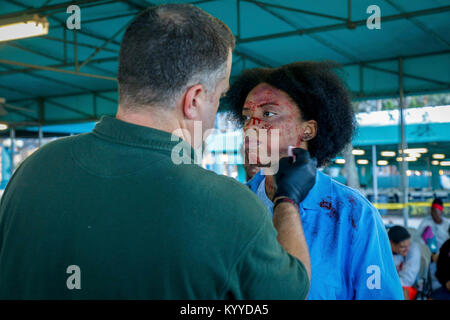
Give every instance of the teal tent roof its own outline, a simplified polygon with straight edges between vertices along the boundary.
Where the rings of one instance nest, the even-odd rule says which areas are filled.
[[[245,69],[256,67],[274,67],[295,61],[310,60],[334,60],[343,65],[341,74],[356,99],[391,97],[399,95],[399,65],[401,61],[405,94],[450,92],[450,0],[444,0],[318,0],[312,1],[285,0],[281,1],[265,0],[204,0],[191,2],[225,22],[237,37],[237,44],[233,58],[233,77]],[[189,1],[87,0],[74,1],[54,0],[2,0],[0,8],[0,23],[6,19],[28,13],[35,13],[47,17],[51,28],[47,36],[0,42],[0,98],[4,98],[6,102],[0,105],[0,121],[19,127],[94,121],[104,114],[114,114],[117,107],[117,61],[121,39],[127,23],[141,10],[154,4]],[[66,13],[67,6],[77,4],[81,9],[81,29],[75,32],[64,27],[70,14]],[[367,8],[372,5],[378,5],[381,11],[381,29],[369,30],[365,23],[368,18]]]

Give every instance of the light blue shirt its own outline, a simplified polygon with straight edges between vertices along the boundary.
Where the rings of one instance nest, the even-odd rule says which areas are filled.
[[[402,286],[407,287],[413,286],[415,283],[420,270],[420,247],[415,241],[411,241],[410,249],[406,257],[404,257],[398,254],[394,254],[393,259],[394,259],[394,263],[398,271],[399,276],[400,280]]]
[[[360,193],[334,180],[318,170],[315,184],[303,202],[299,204],[302,223],[309,250],[311,262],[311,286],[308,298],[312,300],[323,299],[331,300],[336,299],[344,300],[351,299],[382,299],[387,300],[396,299],[403,300],[403,293],[398,275],[394,263],[391,249],[386,230],[377,209]],[[265,191],[265,177],[259,172],[246,184],[251,188],[273,214],[273,204],[267,197]]]

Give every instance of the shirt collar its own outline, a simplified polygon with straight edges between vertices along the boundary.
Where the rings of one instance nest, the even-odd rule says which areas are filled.
[[[195,159],[195,153],[190,144],[179,137],[170,133],[152,128],[129,123],[110,116],[102,116],[99,122],[95,126],[92,133],[99,138],[113,142],[136,147],[146,148],[172,152],[176,146],[183,150],[183,154],[190,154],[191,161]]]
[[[325,200],[330,201],[333,197],[332,190],[333,190],[332,186],[332,182],[331,178],[322,172],[317,169],[316,179],[315,183],[313,187],[309,192],[307,196],[301,204],[304,209],[315,209],[322,210],[320,203]]]
[[[324,200],[332,199],[333,195],[332,194],[332,181],[330,177],[318,170],[317,169],[315,184],[301,204],[304,209],[316,209],[321,210],[320,203]],[[260,170],[247,184],[252,191],[256,193],[258,188],[260,184],[264,182],[265,176],[262,175]]]

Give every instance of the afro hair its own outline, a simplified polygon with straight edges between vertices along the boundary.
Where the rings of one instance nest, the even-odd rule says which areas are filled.
[[[242,109],[246,99],[251,90],[261,83],[266,83],[288,94],[296,103],[304,120],[315,120],[318,125],[317,135],[308,142],[308,149],[312,157],[316,158],[318,162],[318,167],[325,165],[339,153],[351,140],[355,131],[356,123],[349,93],[340,78],[333,70],[337,65],[330,62],[296,62],[276,68],[258,68],[245,70],[231,85],[224,102],[232,112],[233,118],[243,125],[244,121],[242,114]]]

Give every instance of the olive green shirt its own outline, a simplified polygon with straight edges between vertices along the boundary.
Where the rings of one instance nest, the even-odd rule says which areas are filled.
[[[170,133],[124,122],[112,117],[103,117],[92,132],[59,139],[45,145],[28,157],[17,169],[6,188],[0,204],[0,299],[305,299],[310,284],[303,264],[284,250],[276,240],[276,232],[266,208],[248,188],[233,179],[210,172],[195,164],[174,164],[171,151],[176,150],[194,160],[193,149],[180,139],[172,141]]]

